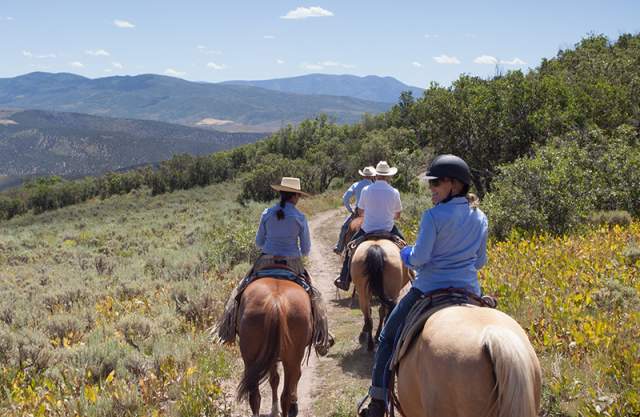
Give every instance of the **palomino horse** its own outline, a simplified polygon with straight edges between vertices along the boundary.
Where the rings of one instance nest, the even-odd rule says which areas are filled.
[[[467,305],[443,308],[428,319],[419,337],[400,360],[397,378],[398,397],[400,412],[406,417],[427,417],[440,416],[463,417],[479,416],[496,417],[536,417],[539,409],[541,388],[541,371],[537,357],[525,333],[515,320],[498,310]]]
[[[386,239],[368,240],[361,243],[356,249],[350,264],[350,273],[358,295],[359,305],[364,317],[364,323],[359,339],[362,344],[367,341],[367,351],[372,351],[374,347],[374,340],[372,336],[373,323],[371,313],[371,303],[373,294],[379,298],[380,302],[378,327],[375,338],[377,340],[379,336],[385,319],[395,305],[395,301],[404,285],[409,281],[410,274],[408,269],[403,266],[400,256],[400,250],[396,244]]]
[[[300,285],[290,281],[266,277],[255,281],[248,285],[242,295],[238,312],[239,322],[238,330],[242,357],[245,365],[244,375],[238,387],[238,397],[240,401],[248,396],[253,416],[259,416],[261,398],[258,386],[268,377],[272,392],[272,416],[277,417],[279,413],[277,392],[279,381],[277,362],[281,360],[284,372],[284,385],[280,402],[284,417],[293,417],[298,414],[297,399],[297,385],[301,376],[301,366],[305,353],[305,348],[311,344],[313,328],[310,297]]]

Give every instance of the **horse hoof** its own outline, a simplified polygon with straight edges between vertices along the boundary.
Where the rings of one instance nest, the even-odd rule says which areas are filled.
[[[298,404],[296,403],[292,403],[289,408],[288,415],[287,417],[296,417],[298,414]]]

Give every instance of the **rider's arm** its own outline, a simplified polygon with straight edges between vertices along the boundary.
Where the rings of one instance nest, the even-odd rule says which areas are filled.
[[[351,197],[354,195],[356,183],[354,183],[354,184],[350,186],[344,194],[342,199],[343,203],[343,204],[347,210],[352,214],[353,210],[350,204]]]
[[[303,218],[301,224],[301,228],[299,237],[300,241],[300,246],[302,256],[308,256],[310,252],[311,245],[310,234],[308,224],[306,218]]]
[[[266,223],[267,215],[266,217],[267,211],[266,209],[262,214],[261,217],[258,229],[255,240],[256,244],[259,248],[263,247],[266,241]]]
[[[485,217],[483,224],[483,230],[481,238],[480,246],[476,255],[477,257],[475,264],[476,271],[480,269],[486,264],[487,260],[487,253],[486,246],[487,248],[488,228],[488,223]]]
[[[420,266],[430,261],[434,245],[436,234],[436,230],[432,214],[428,211],[426,211],[422,218],[416,243],[411,252],[409,259],[412,266]]]

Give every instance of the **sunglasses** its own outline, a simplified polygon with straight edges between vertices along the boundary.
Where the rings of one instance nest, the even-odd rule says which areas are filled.
[[[429,186],[437,187],[441,184],[442,180],[439,178],[435,178],[437,179],[429,179],[428,182]]]

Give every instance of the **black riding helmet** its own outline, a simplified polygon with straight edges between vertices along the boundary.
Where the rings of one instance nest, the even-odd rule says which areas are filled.
[[[445,155],[440,155],[433,159],[428,171],[426,173],[426,180],[447,177],[457,179],[469,187],[471,183],[471,173],[468,165],[464,160],[457,156],[449,154],[443,154]]]

